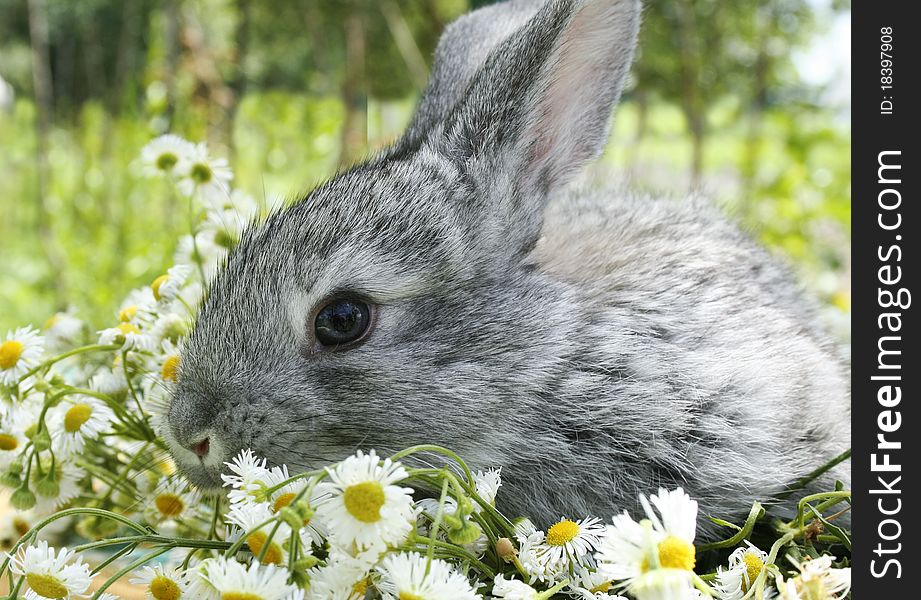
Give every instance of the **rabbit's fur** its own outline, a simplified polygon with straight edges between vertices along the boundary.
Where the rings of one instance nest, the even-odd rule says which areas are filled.
[[[641,10],[636,0],[552,0],[544,6],[520,0],[474,12],[447,30],[437,52],[433,80],[405,137],[380,156],[333,178],[302,200],[250,228],[212,284],[187,344],[165,434],[183,470],[202,485],[218,485],[220,465],[243,447],[296,469],[315,468],[366,447],[385,455],[413,444],[434,443],[452,448],[477,468],[503,466],[499,508],[546,524],[561,516],[608,515],[637,506],[637,494],[680,485],[700,502],[702,515],[735,516],[746,513],[753,500],[766,500],[849,446],[848,372],[786,272],[707,204],[697,199],[662,200],[620,191],[566,191],[565,186],[580,167],[602,151],[610,117],[631,63]],[[312,351],[313,317],[325,301],[337,295],[359,295],[379,306],[373,330],[362,346],[335,352]],[[187,448],[207,436],[211,454],[200,460]],[[475,50],[468,43],[479,24],[489,23]],[[838,466],[831,476],[850,482],[846,467]]]

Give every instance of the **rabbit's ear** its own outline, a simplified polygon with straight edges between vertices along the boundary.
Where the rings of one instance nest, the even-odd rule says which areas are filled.
[[[440,140],[431,140],[474,181],[479,189],[489,190],[491,217],[505,221],[524,245],[535,242],[539,233],[546,192],[569,181],[580,167],[600,154],[607,140],[611,112],[620,95],[632,61],[640,19],[640,0],[550,0],[527,24],[499,45],[492,53],[473,80],[464,99],[445,122]]]
[[[404,149],[417,147],[433,127],[443,122],[463,97],[470,83],[482,67],[490,53],[500,44],[528,22],[542,5],[544,0],[508,0],[503,2],[487,6],[466,14],[450,24],[441,36],[436,50],[430,78],[406,132],[397,146]]]

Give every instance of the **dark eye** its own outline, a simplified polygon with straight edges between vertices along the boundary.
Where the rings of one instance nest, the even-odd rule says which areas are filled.
[[[371,319],[371,307],[366,302],[355,299],[335,299],[322,308],[315,318],[314,326],[316,339],[322,346],[333,347],[347,345],[360,340],[368,330]]]

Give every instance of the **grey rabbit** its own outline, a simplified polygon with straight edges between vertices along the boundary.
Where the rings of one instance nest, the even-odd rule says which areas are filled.
[[[164,433],[181,469],[199,486],[217,487],[222,464],[244,447],[295,470],[317,468],[367,447],[385,455],[414,444],[433,443],[452,448],[477,468],[503,466],[499,509],[546,525],[564,516],[609,516],[628,508],[636,515],[638,494],[681,486],[700,503],[702,536],[718,534],[707,515],[729,518],[746,514],[753,500],[769,500],[850,445],[848,362],[818,325],[815,311],[783,267],[707,203],[697,198],[659,199],[622,190],[570,189],[571,179],[606,146],[611,115],[631,66],[641,13],[639,0],[551,0],[545,4],[518,0],[474,11],[449,27],[438,45],[431,81],[405,135],[377,156],[333,177],[301,200],[250,227],[211,284],[186,346]],[[835,479],[851,482],[846,462],[813,484],[830,487]]]

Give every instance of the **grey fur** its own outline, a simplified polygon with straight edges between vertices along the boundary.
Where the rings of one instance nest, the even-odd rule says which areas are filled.
[[[313,468],[366,447],[386,454],[416,443],[434,443],[453,448],[477,467],[504,466],[500,508],[546,523],[561,516],[608,515],[637,506],[637,494],[680,485],[701,503],[701,515],[743,515],[755,499],[766,500],[850,445],[847,370],[786,271],[703,201],[655,199],[615,190],[572,190],[565,187],[577,170],[604,148],[609,120],[631,62],[640,13],[637,0],[552,0],[531,19],[509,16],[522,27],[496,25],[488,37],[496,46],[485,61],[462,45],[472,32],[440,44],[434,73],[457,74],[464,86],[436,74],[407,137],[387,152],[330,180],[302,200],[249,230],[213,283],[186,347],[165,434],[183,470],[202,485],[217,485],[220,463],[244,447],[295,469]],[[312,317],[325,300],[339,293],[360,294],[381,306],[372,333],[361,346],[345,351],[317,352],[311,337]],[[212,441],[211,456],[200,462],[187,448],[207,435]],[[842,465],[830,475],[850,482]],[[705,536],[713,535],[712,525],[702,519]]]

